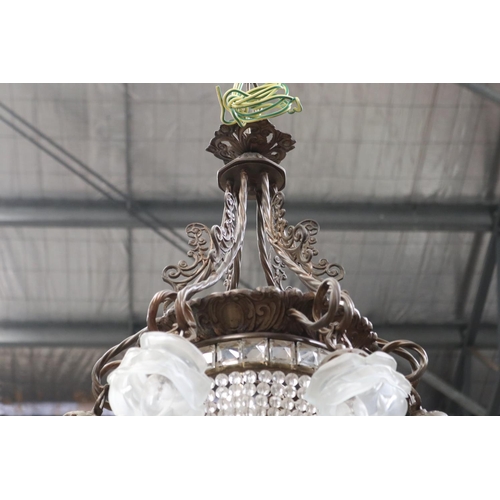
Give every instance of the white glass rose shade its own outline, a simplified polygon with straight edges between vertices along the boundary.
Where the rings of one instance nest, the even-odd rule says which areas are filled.
[[[347,351],[326,362],[312,375],[310,384],[304,396],[306,400],[317,408],[318,415],[331,416],[405,416],[408,408],[407,399],[411,391],[411,385],[403,375],[396,371],[397,363],[393,357],[383,352],[378,351],[368,355],[354,351]]]
[[[212,381],[205,373],[207,364],[202,354],[192,343],[177,335],[159,331],[144,333],[140,339],[140,348],[132,348],[127,351],[118,368],[109,375],[109,401],[114,414],[122,416],[195,416],[204,414],[204,404],[210,390]]]

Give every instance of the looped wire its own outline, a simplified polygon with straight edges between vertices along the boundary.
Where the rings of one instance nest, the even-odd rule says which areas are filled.
[[[409,375],[405,375],[407,379],[415,389],[422,375],[426,369],[428,364],[428,357],[426,351],[420,346],[412,341],[402,340],[397,340],[390,342],[381,339],[377,339],[377,343],[381,346],[381,351],[388,353],[394,353],[400,356],[409,362],[413,371]],[[419,354],[421,360],[417,360],[407,349],[411,349]]]
[[[120,364],[119,360],[113,361],[109,361],[122,352],[133,346],[137,345],[141,335],[148,329],[146,328],[127,338],[117,345],[108,350],[96,363],[93,368],[91,373],[92,385],[92,392],[97,399],[105,388],[105,384],[101,383],[106,374],[113,370]],[[105,408],[110,409],[108,404],[104,403]]]
[[[339,283],[334,279],[326,279],[319,286],[314,299],[313,304],[312,313],[314,321],[310,321],[305,314],[295,309],[290,309],[289,314],[300,322],[312,334],[316,337],[318,331],[329,326],[333,322],[340,304],[341,294],[341,289]],[[327,310],[323,315],[322,312],[324,310],[325,300],[328,296],[328,303]]]
[[[421,398],[419,394],[413,386],[412,387],[411,393],[410,395],[409,408],[409,412],[410,416],[412,416],[416,414],[419,410],[422,410],[422,405]]]
[[[106,384],[101,392],[98,397],[97,397],[92,410],[92,413],[97,416],[101,416],[103,411],[109,389],[109,385],[107,384]]]
[[[177,292],[168,290],[163,290],[155,294],[150,302],[148,309],[147,316],[147,326],[149,331],[157,331],[158,329],[156,319],[159,307],[163,303],[165,308],[175,300],[177,296]]]
[[[291,114],[302,111],[302,107],[299,98],[290,96],[288,87],[284,84],[280,83],[268,83],[243,91],[244,83],[235,83],[233,87],[222,96],[221,91],[219,86],[215,87],[221,108],[221,121],[227,125],[232,125],[236,123],[241,127],[248,123],[260,121],[266,119],[275,117],[285,113]],[[228,120],[225,117],[226,111],[231,115],[232,119]]]
[[[351,325],[355,309],[354,303],[353,301],[347,292],[343,291],[341,295],[341,304],[339,304],[343,306],[343,316],[341,320],[336,327],[336,330],[344,334],[349,327]]]
[[[178,322],[179,330],[179,334],[184,337],[188,340],[194,340],[196,337],[196,323],[194,315],[192,309],[187,301],[176,300],[174,305],[175,313]]]

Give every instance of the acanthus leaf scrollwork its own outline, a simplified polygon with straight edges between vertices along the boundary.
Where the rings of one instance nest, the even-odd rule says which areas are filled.
[[[194,260],[190,265],[185,260],[179,261],[177,265],[170,265],[164,268],[162,275],[163,280],[167,283],[171,285],[174,290],[178,291],[195,279],[202,279],[210,273],[211,260],[209,257],[213,249],[213,241],[209,229],[205,225],[198,223],[191,223],[186,228],[186,233],[190,239],[188,243],[192,248],[186,254]]]
[[[340,265],[329,263],[326,259],[322,259],[317,262],[313,262],[313,257],[318,256],[318,250],[313,246],[317,243],[316,236],[319,231],[319,226],[317,222],[313,220],[305,220],[300,222],[295,226],[289,225],[284,217],[286,212],[284,208],[284,193],[278,192],[273,197],[271,203],[272,229],[277,243],[289,256],[293,261],[313,276],[317,278],[324,275],[334,278],[339,281],[344,277],[344,270]]]
[[[283,290],[283,281],[287,280],[287,276],[284,270],[285,269],[285,265],[278,255],[276,255],[273,260],[272,267],[274,270],[273,277],[273,281],[275,285],[281,290]]]
[[[214,225],[211,229],[211,234],[213,245],[213,250],[211,253],[211,259],[217,265],[231,249],[234,243],[236,224],[236,209],[237,207],[235,198],[228,188],[225,193],[224,204],[223,218],[220,226]]]
[[[234,196],[228,188],[225,194],[224,210],[221,225],[214,225],[211,229],[200,223],[189,224],[185,229],[189,239],[188,243],[191,248],[186,254],[194,261],[189,264],[183,260],[176,265],[169,265],[163,270],[162,277],[174,290],[179,291],[189,284],[207,279],[223,259],[225,254],[231,249],[234,242],[236,211],[236,201]]]

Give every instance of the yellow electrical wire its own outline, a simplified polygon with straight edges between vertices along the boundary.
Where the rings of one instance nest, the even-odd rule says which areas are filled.
[[[302,111],[302,107],[299,98],[290,96],[288,87],[284,84],[280,83],[268,83],[243,90],[244,83],[235,83],[233,87],[222,96],[221,91],[219,86],[215,87],[221,108],[221,120],[224,124],[231,125],[236,123],[241,127],[248,123],[254,122],[274,117],[286,113],[291,114]],[[226,111],[230,114],[233,119],[226,119]]]

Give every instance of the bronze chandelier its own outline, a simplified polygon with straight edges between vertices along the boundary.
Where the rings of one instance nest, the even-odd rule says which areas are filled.
[[[407,340],[387,341],[378,337],[371,322],[360,314],[350,296],[339,284],[345,273],[341,266],[319,258],[315,245],[320,226],[314,220],[305,220],[293,226],[285,220],[284,197],[286,174],[280,164],[296,145],[291,136],[276,129],[264,116],[262,103],[250,121],[236,120],[222,124],[207,149],[225,164],[217,173],[218,185],[224,193],[222,224],[210,228],[197,222],[187,226],[190,262],[182,261],[163,270],[163,279],[172,289],[158,292],[152,299],[147,312],[146,327],[109,350],[98,360],[92,371],[92,388],[96,401],[90,412],[71,412],[67,415],[101,415],[104,407],[118,414],[143,415],[317,415],[444,415],[424,410],[416,388],[429,360],[422,346]],[[258,249],[266,286],[250,290],[239,288],[240,269],[247,218],[247,200],[256,200]],[[307,291],[284,286],[285,269],[297,275]],[[409,362],[411,372],[405,376],[396,371],[395,355]],[[226,290],[198,298],[194,297],[221,281]],[[239,107],[252,116],[251,104],[246,101]],[[237,96],[248,99],[250,87]]]

